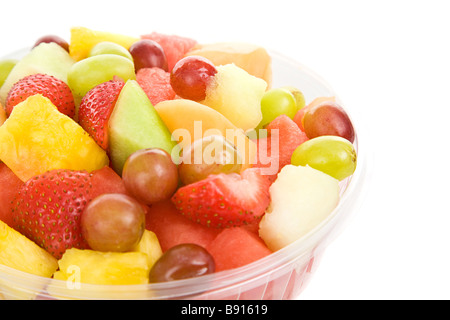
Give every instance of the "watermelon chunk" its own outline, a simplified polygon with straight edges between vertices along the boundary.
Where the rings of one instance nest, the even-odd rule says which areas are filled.
[[[214,238],[219,234],[220,229],[209,228],[192,221],[181,215],[177,210],[170,200],[151,205],[148,210],[146,217],[146,229],[154,232],[159,240],[163,252],[176,245],[184,243],[193,243],[205,247],[214,240]]]
[[[153,106],[162,101],[174,99],[177,95],[170,84],[170,73],[165,71],[162,69],[155,67],[153,68],[144,68],[139,70],[136,76],[136,80],[147,96],[151,102]]]
[[[103,194],[112,193],[129,194],[126,189],[122,179],[111,167],[106,166],[101,169],[92,172],[92,181],[91,179],[92,187],[91,194],[93,199],[98,196]]]
[[[153,33],[141,36],[142,39],[149,39],[154,41],[161,45],[165,53],[168,63],[168,71],[170,72],[173,68],[176,63],[189,51],[197,44],[196,40],[176,35],[169,35],[156,32],[151,32]]]
[[[11,227],[13,221],[11,213],[11,203],[23,182],[18,178],[8,166],[0,161],[0,215],[0,219],[5,223]]]
[[[219,271],[237,268],[258,260],[272,253],[272,252],[258,236],[245,228],[239,227],[223,229],[211,243],[206,248],[213,257],[216,264],[216,271]]]
[[[258,155],[258,160],[254,167],[261,168],[270,168],[270,170],[262,171],[262,173],[268,176],[269,180],[274,181],[277,175],[285,165],[291,164],[291,157],[294,151],[299,145],[308,140],[308,138],[305,134],[292,119],[285,115],[280,115],[267,125],[268,137],[257,139]],[[275,133],[278,133],[278,139],[276,139]],[[273,143],[277,143],[277,145],[273,145]]]

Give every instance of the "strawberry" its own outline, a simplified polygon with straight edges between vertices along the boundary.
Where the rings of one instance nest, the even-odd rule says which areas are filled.
[[[223,228],[227,227],[238,226],[251,223],[260,218],[264,213],[270,202],[269,188],[270,184],[268,179],[261,175],[259,169],[252,169],[250,168],[242,172],[240,175],[235,173],[212,175],[205,179],[182,187],[173,195],[172,201],[179,212],[188,218],[201,224],[211,227]]]
[[[125,83],[122,79],[117,78],[100,84],[89,91],[83,98],[80,105],[78,117],[79,123],[84,129],[88,133],[92,136],[99,146],[101,146],[104,150],[108,150],[109,143],[108,134],[108,123],[109,119],[119,95]]]
[[[14,200],[12,208],[13,224],[14,228],[49,252],[58,259],[62,256],[66,249],[73,247],[82,249],[88,246],[81,234],[80,218],[85,206],[91,199],[90,192],[92,188],[91,179],[91,174],[86,171],[74,171],[62,169],[57,169],[35,177],[27,181],[20,189]]]
[[[15,106],[21,102],[26,100],[27,98],[36,94],[40,94],[50,99],[60,112],[72,118],[75,116],[75,107],[74,98],[70,88],[66,83],[50,75],[44,74],[33,74],[22,79],[15,83],[8,94],[5,107],[7,115],[9,116]]]

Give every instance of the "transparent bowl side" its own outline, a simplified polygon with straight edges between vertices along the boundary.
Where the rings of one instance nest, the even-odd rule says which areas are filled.
[[[355,144],[358,155],[357,169],[353,175],[340,183],[341,191],[341,200],[337,208],[324,221],[305,236],[286,247],[264,258],[245,266],[198,278],[154,284],[126,286],[103,286],[78,283],[75,278],[68,281],[62,281],[35,276],[0,265],[0,298],[11,299],[231,299],[292,299],[297,297],[305,287],[319,262],[323,252],[328,245],[342,230],[349,216],[358,209],[366,182],[365,177],[367,172],[366,153],[362,145],[357,124],[355,124],[356,137]],[[273,59],[273,87],[294,86],[302,90],[307,101],[320,96],[335,96],[342,103],[328,84],[316,74],[301,64],[275,52],[271,52]]]

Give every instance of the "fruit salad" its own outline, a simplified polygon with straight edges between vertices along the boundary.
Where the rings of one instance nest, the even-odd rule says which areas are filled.
[[[154,32],[138,36],[123,35],[77,27],[71,29],[70,42],[55,35],[42,36],[20,60],[0,60],[0,264],[35,275],[70,282],[76,272],[78,282],[99,285],[130,285],[166,282],[195,278],[245,266],[299,241],[333,213],[340,200],[340,183],[354,173],[357,164],[356,137],[351,119],[335,97],[306,97],[300,88],[290,86],[272,87],[272,56],[263,48],[254,44],[222,43],[202,44],[191,38]]]

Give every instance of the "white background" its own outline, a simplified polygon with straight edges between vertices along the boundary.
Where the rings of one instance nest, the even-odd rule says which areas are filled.
[[[448,1],[426,0],[330,1],[320,0],[308,1],[266,0],[188,1],[116,1],[81,0],[75,1],[2,1],[0,20],[0,56],[31,44],[43,34],[58,34],[69,40],[69,28],[78,25],[100,30],[136,35],[155,31],[178,34],[202,40],[224,41],[236,40],[256,43],[278,51],[302,63],[318,73],[335,89],[359,127],[361,142],[368,147],[371,162],[367,194],[360,209],[349,222],[344,231],[328,248],[312,280],[300,298],[305,299],[450,299],[450,219],[449,200],[450,136],[448,128],[450,101],[450,24]]]

